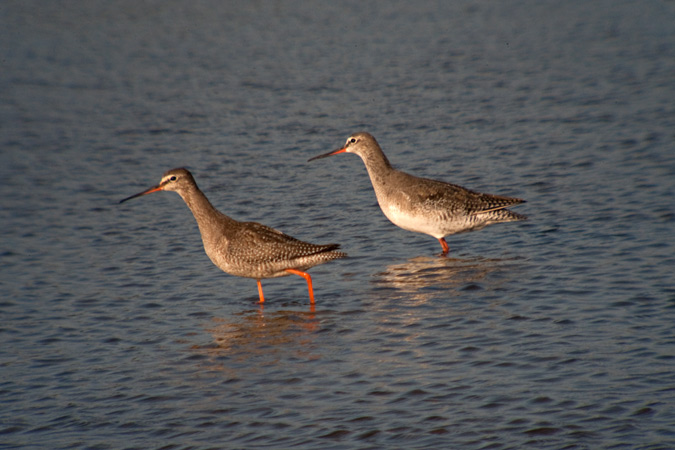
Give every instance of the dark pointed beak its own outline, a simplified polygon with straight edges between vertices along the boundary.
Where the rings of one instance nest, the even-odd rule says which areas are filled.
[[[142,192],[138,193],[126,198],[121,200],[119,203],[122,203],[128,200],[148,194],[159,191],[163,189],[162,185],[156,185]]]
[[[308,162],[318,159],[324,158],[330,156],[337,154],[342,153],[346,151],[346,148],[341,148],[336,150],[335,150],[328,153],[316,156],[309,159]]]

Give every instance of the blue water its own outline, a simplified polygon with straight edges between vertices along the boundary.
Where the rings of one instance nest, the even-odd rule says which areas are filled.
[[[414,448],[521,449],[667,449],[675,447],[675,64],[675,2],[276,2],[53,2],[7,1],[0,3],[0,187],[2,235],[0,257],[0,447],[66,449],[345,449]],[[310,157],[336,149],[352,133],[362,129],[375,135],[393,164],[404,170],[486,192],[528,199],[514,210],[531,218],[449,238],[450,258],[440,258],[437,240],[396,228],[381,214],[361,159],[348,154],[306,163]],[[304,280],[295,276],[263,281],[267,302],[260,308],[255,281],[224,275],[205,256],[194,220],[177,194],[157,193],[119,205],[117,201],[157,183],[165,169],[187,166],[214,205],[235,219],[260,221],[301,239],[318,243],[338,242],[351,257],[311,269],[317,302],[312,312]]]

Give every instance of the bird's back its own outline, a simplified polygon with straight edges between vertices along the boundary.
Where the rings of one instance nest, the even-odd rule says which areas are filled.
[[[237,222],[236,227],[231,227],[223,238],[214,255],[209,254],[214,263],[226,272],[240,276],[254,278],[269,278],[288,275],[285,269],[291,268],[303,271],[322,263],[335,259],[345,257],[345,253],[338,251],[339,244],[328,244],[324,245],[308,243],[295,238],[268,226],[255,222]]]

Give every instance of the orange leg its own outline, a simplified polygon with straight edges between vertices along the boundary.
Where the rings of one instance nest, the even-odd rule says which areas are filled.
[[[440,238],[439,241],[442,246],[443,251],[442,253],[443,255],[447,255],[449,251],[449,247],[447,243],[444,238]]]
[[[309,293],[310,301],[311,304],[314,304],[315,302],[313,291],[311,276],[308,273],[304,272],[294,269],[284,269],[288,272],[303,277],[307,281]]]
[[[257,283],[260,300],[261,305],[263,302],[264,304],[264,298],[263,291],[260,279],[257,279]]]

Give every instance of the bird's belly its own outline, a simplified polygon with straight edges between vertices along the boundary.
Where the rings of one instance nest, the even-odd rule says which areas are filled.
[[[236,276],[241,277],[257,279],[264,279],[282,277],[291,275],[284,269],[291,268],[297,268],[300,270],[306,270],[316,264],[308,263],[302,258],[297,258],[293,261],[283,260],[254,261],[249,258],[239,258],[228,256],[225,252],[211,251],[205,250],[213,264],[226,273]]]
[[[289,273],[284,271],[284,267],[276,267],[282,265],[282,263],[266,262],[253,263],[249,261],[240,261],[234,258],[228,258],[216,257],[211,259],[214,264],[223,271],[228,274],[240,277],[259,279],[275,278],[289,275]]]
[[[386,207],[382,207],[382,211],[389,220],[396,225],[406,230],[426,234],[439,239],[449,235],[475,230],[483,227],[487,224],[482,221],[476,216],[460,214],[453,214],[447,211],[434,210],[406,209],[392,203]]]
[[[443,231],[443,224],[438,215],[433,213],[427,214],[411,211],[407,211],[395,205],[389,205],[387,208],[383,207],[382,210],[386,217],[393,223],[401,228],[410,231],[422,233],[430,235],[439,238],[447,235]]]
[[[219,251],[210,251],[205,247],[206,252],[213,264],[226,273],[235,276],[251,278],[260,278],[258,272],[257,267],[252,267],[234,258],[227,258],[225,252]]]

